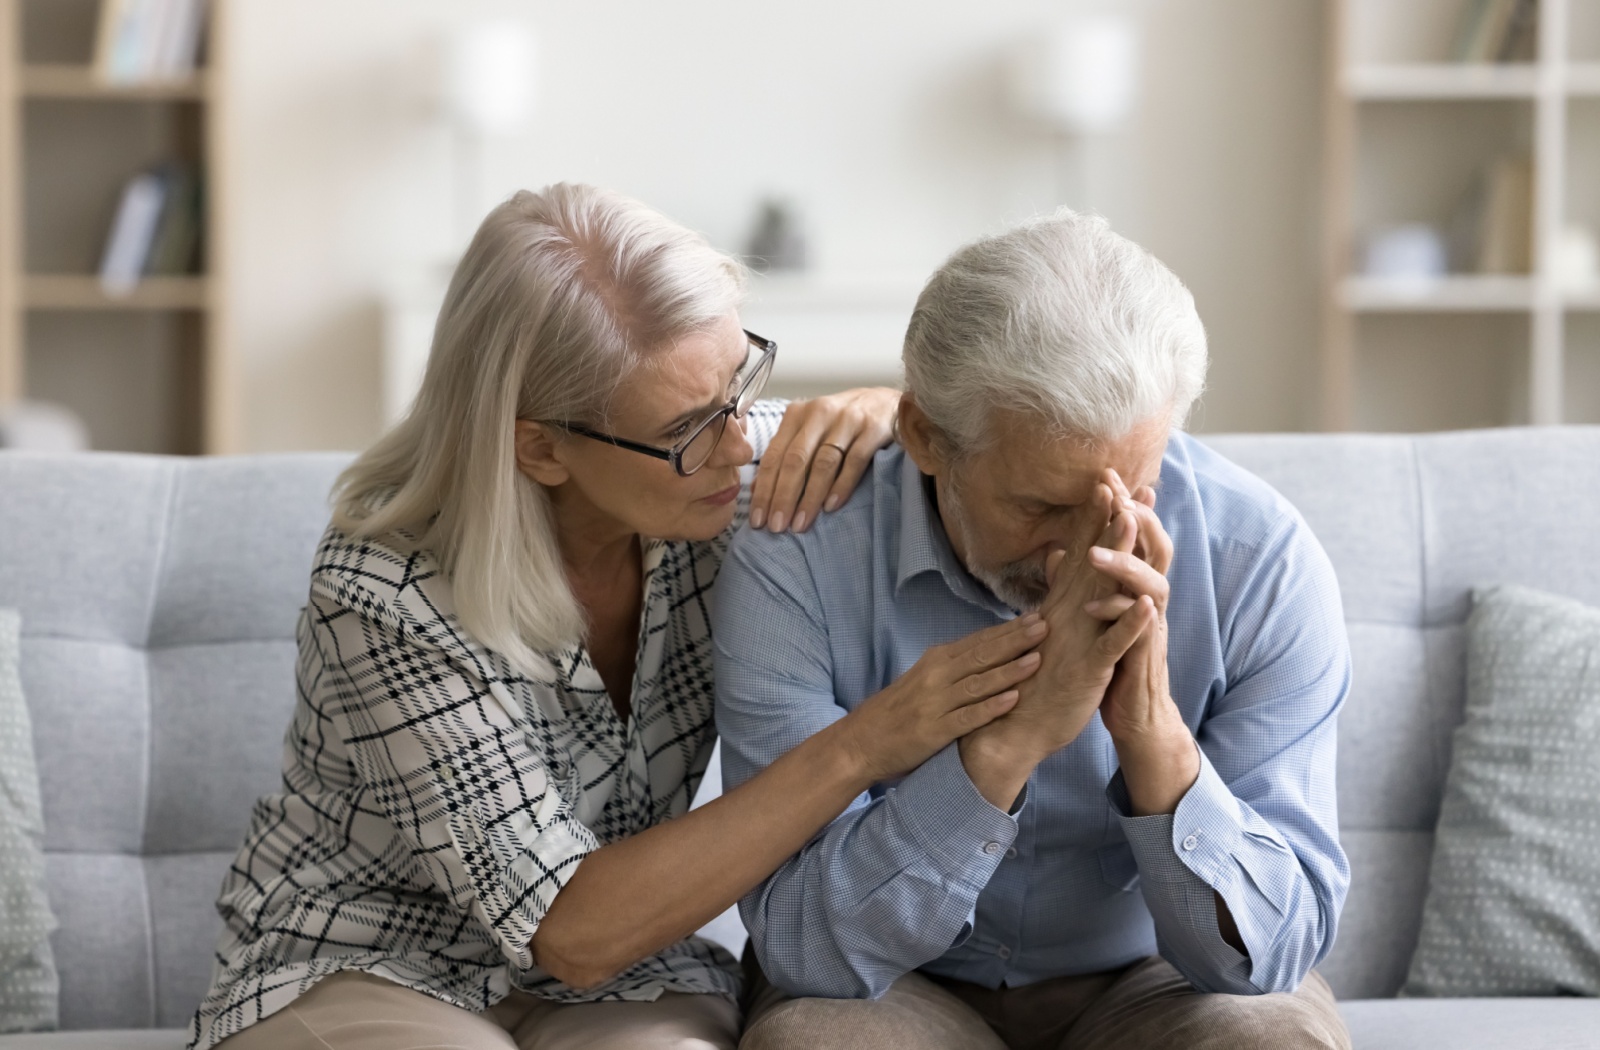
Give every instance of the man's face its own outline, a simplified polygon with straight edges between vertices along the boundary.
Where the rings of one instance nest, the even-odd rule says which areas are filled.
[[[1103,509],[1094,502],[1095,489],[1107,467],[1116,470],[1130,492],[1142,485],[1156,487],[1170,426],[1168,415],[1146,420],[1116,440],[1091,442],[1053,435],[1042,420],[1010,411],[991,419],[993,441],[987,450],[950,464],[925,449],[912,451],[921,468],[937,479],[940,513],[953,549],[969,571],[1005,603],[1022,611],[1038,608],[1048,591],[1044,566],[1052,550],[1067,549],[1069,559],[1081,559],[1107,522]]]

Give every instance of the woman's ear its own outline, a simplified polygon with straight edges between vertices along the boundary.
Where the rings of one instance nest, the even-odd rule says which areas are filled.
[[[940,454],[941,445],[940,434],[909,392],[901,395],[899,403],[896,430],[897,438],[924,475],[943,476],[947,466],[946,458]]]
[[[557,487],[570,479],[570,472],[558,455],[559,441],[552,428],[539,422],[517,419],[514,425],[514,437],[516,461],[519,471],[532,480],[547,487]]]

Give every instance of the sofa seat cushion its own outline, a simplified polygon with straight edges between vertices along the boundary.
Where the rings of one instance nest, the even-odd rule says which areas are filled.
[[[157,1029],[135,1030],[93,1030],[47,1033],[34,1033],[0,1036],[0,1050],[182,1050],[187,1041],[187,1031],[180,1029]]]
[[[1350,1030],[1354,1050],[1416,1050],[1435,1047],[1453,1050],[1600,1050],[1600,1000],[1566,997],[1558,998],[1386,999],[1344,1001],[1339,1008]],[[11,1050],[8,1045],[0,1041],[0,1050]]]

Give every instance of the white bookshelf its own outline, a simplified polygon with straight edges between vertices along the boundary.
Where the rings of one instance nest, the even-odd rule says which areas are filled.
[[[1536,58],[1529,63],[1464,63],[1452,61],[1452,43],[1470,0],[1328,0],[1330,49],[1326,95],[1324,321],[1320,394],[1323,423],[1329,429],[1413,429],[1434,425],[1550,424],[1593,414],[1600,392],[1568,390],[1571,353],[1600,356],[1591,321],[1573,325],[1572,317],[1600,311],[1600,290],[1562,288],[1557,282],[1555,252],[1561,230],[1575,220],[1600,231],[1600,187],[1581,166],[1600,159],[1600,143],[1586,146],[1576,161],[1571,151],[1573,136],[1600,135],[1600,0],[1539,0]],[[1532,268],[1528,274],[1452,274],[1435,280],[1395,282],[1360,275],[1364,239],[1383,227],[1418,221],[1447,229],[1450,214],[1482,166],[1499,156],[1530,154],[1534,171]],[[1435,409],[1405,416],[1406,405],[1431,400]],[[1479,352],[1451,356],[1449,350],[1467,343]],[[1472,381],[1493,389],[1464,394]],[[1373,414],[1376,403],[1386,404],[1389,415]],[[1403,380],[1417,389],[1388,389]]]

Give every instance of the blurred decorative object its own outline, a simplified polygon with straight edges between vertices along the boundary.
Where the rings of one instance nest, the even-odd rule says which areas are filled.
[[[439,86],[441,107],[454,131],[455,202],[458,233],[464,243],[476,228],[483,210],[486,141],[516,133],[525,127],[534,107],[538,52],[534,33],[526,23],[510,19],[490,19],[462,24],[446,38]]]
[[[1132,111],[1137,97],[1140,61],[1139,29],[1132,16],[1107,10],[1070,18],[1031,36],[1013,55],[1010,71],[1011,96],[1020,109],[1071,134],[1085,135],[1100,134],[1118,129]]]
[[[1537,54],[1538,18],[1538,0],[1471,0],[1463,9],[1453,52],[1454,61],[1466,63],[1488,63],[1532,62]]]
[[[89,449],[89,434],[82,420],[71,411],[59,405],[34,401],[19,401],[0,409],[0,449],[20,450],[40,452],[75,452]]]
[[[183,80],[196,72],[206,17],[207,0],[101,0],[93,66],[96,77],[105,84],[128,85],[156,81]]]
[[[808,248],[800,220],[792,204],[781,199],[769,198],[762,201],[754,229],[748,242],[745,253],[747,263],[758,273],[802,270],[806,268]]]
[[[1569,225],[1563,229],[1556,244],[1553,262],[1555,280],[1565,291],[1590,291],[1600,285],[1600,244],[1593,229],[1579,225]]]
[[[1363,269],[1367,277],[1403,282],[1424,282],[1442,278],[1448,270],[1448,255],[1444,238],[1435,227],[1421,223],[1411,223],[1378,231],[1368,240]]]

